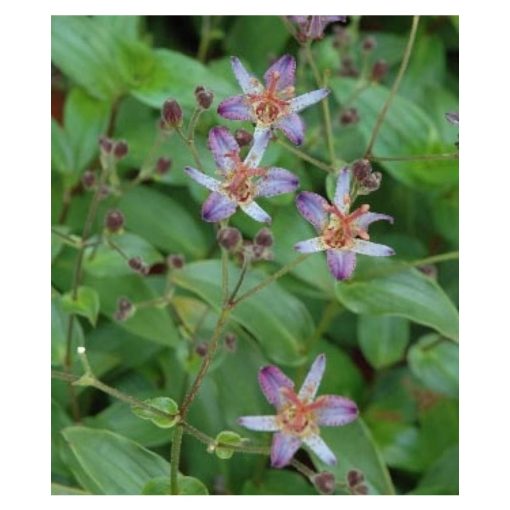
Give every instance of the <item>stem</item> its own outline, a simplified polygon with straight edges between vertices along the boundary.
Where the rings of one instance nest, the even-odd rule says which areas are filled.
[[[419,16],[413,16],[412,26],[407,44],[401,65],[392,87],[390,93],[377,118],[365,154],[365,159],[372,155],[372,150],[383,121],[391,103],[399,87],[402,78],[407,68],[414,43],[417,31],[419,20]]]
[[[369,155],[367,159],[374,161],[404,161],[427,160],[439,160],[458,159],[459,154],[460,153],[457,152],[453,153],[436,154],[424,155],[397,156],[391,157],[378,157],[373,155]]]
[[[229,305],[233,304],[233,303],[238,292],[244,280],[245,275],[247,270],[249,266],[249,261],[247,257],[244,257],[243,263],[240,275],[236,285],[230,296],[227,301],[228,306]]]
[[[61,238],[61,239],[69,244],[74,247],[78,247],[79,245],[79,241],[75,238],[73,238],[73,237],[63,233],[52,227],[51,229],[51,233]]]
[[[206,60],[209,45],[210,41],[211,27],[211,20],[210,16],[203,16],[202,21],[201,33],[201,37],[199,46],[197,54],[197,58],[200,62],[204,63]]]
[[[175,430],[172,442],[171,450],[170,467],[170,491],[172,495],[178,495],[179,491],[178,484],[178,467],[179,463],[182,440],[183,434],[183,427],[178,425]]]
[[[287,150],[295,155],[301,159],[308,162],[324,171],[329,172],[333,171],[334,169],[333,167],[313,157],[280,139],[277,139],[277,143],[278,143]]]
[[[293,269],[310,255],[309,253],[301,254],[301,255],[288,264],[284,266],[278,271],[251,289],[243,294],[231,303],[232,308],[236,306],[241,302],[247,299],[264,288],[269,285],[273,282]]]
[[[459,258],[459,254],[458,250],[453,252],[449,252],[432,256],[422,259],[411,262],[408,264],[412,267],[448,261],[455,260]]]
[[[203,167],[201,162],[200,157],[193,138],[187,138],[183,132],[181,128],[176,128],[176,131],[180,137],[187,146],[191,153],[199,170],[203,171]]]
[[[200,116],[203,111],[204,110],[200,107],[198,105],[195,109],[189,122],[189,124],[187,136],[188,141],[193,141],[194,136],[194,132],[196,128],[196,125]]]

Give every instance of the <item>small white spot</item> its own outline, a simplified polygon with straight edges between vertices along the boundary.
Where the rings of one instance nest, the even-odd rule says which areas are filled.
[[[82,346],[79,346],[77,349],[77,353],[80,354],[85,354],[86,350],[86,348]]]

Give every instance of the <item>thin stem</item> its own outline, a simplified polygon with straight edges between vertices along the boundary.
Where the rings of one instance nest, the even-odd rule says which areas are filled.
[[[409,263],[410,266],[414,267],[442,262],[459,259],[459,254],[458,250],[453,252],[449,252],[432,256],[414,261]]]
[[[434,154],[424,155],[395,156],[389,157],[380,157],[372,155],[368,155],[368,159],[374,161],[402,161],[435,160],[441,160],[458,159],[459,155],[458,151],[453,153]]]
[[[178,484],[178,470],[180,458],[180,454],[183,434],[183,427],[178,425],[175,430],[172,442],[171,450],[170,463],[170,491],[172,495],[178,495],[179,491]]]
[[[197,58],[200,62],[204,63],[206,60],[208,50],[211,39],[210,37],[211,33],[211,16],[203,16],[202,18],[201,37],[199,46],[197,54]]]
[[[187,133],[187,137],[188,141],[193,141],[194,137],[194,132],[196,128],[196,125],[203,110],[201,107],[197,106],[193,112],[192,116],[189,122],[188,132]]]
[[[199,170],[203,170],[203,168],[198,151],[194,142],[193,138],[190,139],[186,137],[181,128],[176,128],[176,131],[180,137],[187,146],[191,153]]]
[[[288,264],[284,266],[278,271],[251,289],[243,294],[231,303],[231,307],[237,306],[240,302],[244,301],[270,284],[293,269],[303,261],[311,254],[306,253],[302,254]]]
[[[240,275],[236,285],[227,301],[227,304],[230,305],[234,302],[236,296],[244,280],[245,275],[250,263],[247,257],[245,257],[243,261],[243,265],[242,266]]]
[[[365,155],[366,158],[370,156],[380,129],[386,114],[394,97],[395,96],[408,65],[415,39],[419,22],[419,16],[413,16],[412,26],[407,44],[402,61],[401,65],[392,87],[390,93],[377,118],[376,123],[372,131],[371,137],[366,150]]]
[[[334,170],[334,168],[326,163],[321,161],[317,159],[289,144],[278,138],[277,143],[278,143],[287,150],[295,155],[301,159],[308,162],[322,170],[327,171],[325,172],[330,172]]]
[[[51,233],[61,238],[61,239],[74,247],[79,247],[80,243],[77,239],[71,236],[61,232],[56,229],[52,227],[51,229]]]

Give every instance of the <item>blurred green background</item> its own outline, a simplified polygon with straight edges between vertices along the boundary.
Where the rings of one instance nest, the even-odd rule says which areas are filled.
[[[194,347],[210,337],[216,321],[220,290],[219,255],[213,227],[200,221],[200,207],[207,193],[184,175],[183,168],[194,160],[176,135],[154,150],[161,105],[168,98],[178,99],[188,120],[195,106],[194,88],[201,84],[215,93],[213,107],[201,117],[195,140],[208,173],[215,171],[206,143],[207,131],[216,124],[253,129],[248,123],[225,121],[215,113],[219,101],[241,92],[231,72],[229,56],[236,55],[260,77],[272,60],[287,52],[297,57],[297,93],[317,88],[302,52],[278,16],[191,17],[52,17],[52,227],[65,235],[81,235],[91,196],[80,182],[86,170],[99,168],[97,139],[103,134],[129,142],[129,152],[118,168],[125,183],[164,155],[172,160],[171,170],[123,193],[102,199],[93,232],[101,233],[105,212],[120,207],[126,218],[125,230],[116,241],[129,256],[141,256],[152,268],[147,278],[133,273],[119,254],[102,245],[92,258],[86,251],[82,284],[94,289],[99,309],[97,322],[81,317],[74,323],[74,345],[86,345],[95,374],[111,385],[142,399],[162,394],[180,401],[200,362]],[[327,372],[320,391],[353,397],[361,408],[361,419],[347,427],[326,429],[323,436],[338,456],[337,479],[342,481],[350,468],[363,471],[370,494],[458,494],[458,261],[423,266],[417,260],[458,250],[458,159],[374,162],[374,168],[384,173],[381,189],[366,198],[374,211],[393,215],[394,225],[375,224],[371,229],[372,240],[393,246],[398,254],[390,262],[359,257],[354,280],[336,284],[328,273],[324,256],[319,253],[238,309],[226,329],[237,334],[236,352],[222,348],[191,411],[189,421],[212,436],[229,428],[261,445],[271,438],[241,429],[234,420],[240,415],[272,413],[257,387],[257,370],[264,364],[275,363],[299,383],[318,351],[327,353]],[[82,491],[102,494],[141,493],[148,480],[166,472],[171,433],[133,415],[128,407],[95,390],[77,388],[83,429],[73,425],[66,383],[52,382],[52,481],[54,494]],[[349,17],[343,31],[330,25],[324,38],[312,46],[321,73],[329,69],[330,100],[336,155],[347,164],[363,156],[377,116],[399,67],[411,24],[411,17]],[[375,144],[374,155],[384,157],[455,153],[459,130],[444,119],[445,112],[458,111],[458,17],[422,17],[410,64]],[[192,437],[185,437],[181,471],[202,481],[211,494],[317,494],[315,488],[294,469],[270,470],[268,458],[235,454],[230,460],[219,460]],[[258,264],[244,289],[294,258],[293,243],[314,236],[310,226],[297,214],[292,194],[260,202],[273,217],[274,261]],[[69,315],[63,296],[70,291],[77,251],[52,233],[52,368],[63,368]],[[297,158],[278,144],[271,144],[262,164],[285,167],[300,176],[301,188],[326,195],[332,183],[322,171]],[[319,105],[303,112],[307,128],[303,150],[324,162],[328,157]],[[170,306],[141,308],[125,322],[114,320],[117,298],[125,295],[136,304],[159,296],[169,281],[176,289]],[[250,239],[261,226],[239,212],[230,221]],[[378,83],[365,81],[375,62],[384,59],[389,69]],[[169,274],[164,260],[171,253],[185,254],[187,265]],[[341,112],[346,106],[356,108],[359,122],[342,124]],[[366,58],[361,48],[366,35],[376,38],[376,47]],[[309,466],[326,467],[301,449],[297,457]],[[360,84],[367,86],[350,102],[349,98]],[[82,373],[75,359],[73,373]],[[143,460],[146,470],[135,469]]]

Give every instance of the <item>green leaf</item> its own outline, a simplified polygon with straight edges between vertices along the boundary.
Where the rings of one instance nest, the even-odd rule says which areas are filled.
[[[427,114],[413,102],[397,95],[392,102],[378,135],[373,152],[378,157],[395,157],[453,152],[451,145],[440,140],[438,132],[434,124]],[[424,186],[431,189],[443,186],[450,186],[458,182],[458,160],[381,161],[382,165],[392,176],[405,184],[421,190]],[[367,90],[363,91],[353,105],[358,109],[361,120],[358,126],[368,142],[376,119],[390,93],[388,89],[381,85],[372,85]],[[350,96],[356,85],[356,80],[333,78],[330,85],[337,100],[341,103]],[[361,146],[358,157],[362,157],[363,146]]]
[[[52,232],[51,237],[51,262],[53,262],[59,254],[63,247],[65,242],[61,236]],[[57,226],[52,226],[52,230],[55,230],[60,233],[66,236],[69,232],[69,227],[62,225],[55,225]]]
[[[208,491],[205,485],[201,481],[193,477],[185,476],[178,474],[178,487],[179,495],[208,495]],[[171,487],[169,477],[159,477],[149,481],[144,487],[142,493],[144,495],[171,495]]]
[[[51,483],[51,495],[89,495],[89,493],[80,489],[76,487],[70,487],[55,483]]]
[[[178,421],[178,405],[174,400],[168,397],[156,397],[154,398],[145,400],[144,403],[156,408],[166,413],[174,415],[174,418],[170,418],[160,415],[153,411],[137,406],[132,406],[132,412],[140,418],[151,421],[157,426],[161,428],[171,428],[175,426]]]
[[[147,187],[139,186],[128,193],[120,200],[119,207],[125,215],[126,223],[131,231],[141,236],[153,245],[167,252],[182,252],[193,257],[204,257],[209,248],[205,235],[198,225],[198,217],[194,218],[189,211],[169,196]]]
[[[73,154],[69,137],[65,130],[60,126],[56,120],[52,118],[51,121],[51,160],[52,168],[62,174],[72,174],[74,171],[74,161]]]
[[[73,298],[73,292],[69,292],[62,296],[62,300],[63,310],[69,313],[77,314],[86,317],[92,325],[95,325],[99,312],[100,302],[98,293],[92,288],[84,286],[80,286],[77,291],[76,299]]]
[[[409,366],[413,374],[428,388],[432,390],[454,398],[458,398],[459,384],[459,346],[444,340],[440,335],[434,334],[428,334],[423,337],[409,350],[408,357]]]
[[[57,297],[53,297],[51,304],[51,361],[53,366],[63,366],[67,347],[67,334],[69,315],[64,309],[61,299]],[[73,340],[72,351],[79,345],[83,345],[83,332],[79,321],[75,320],[73,323]]]
[[[313,331],[313,322],[305,306],[297,299],[277,284],[273,283],[237,306],[232,311],[230,317],[244,327],[257,338],[266,353],[272,360],[285,365],[300,365],[304,360],[303,356],[305,347],[304,340],[310,337]],[[221,262],[217,260],[190,263],[172,276],[174,283],[197,294],[211,305],[214,309],[219,310],[222,299],[221,276]],[[261,282],[265,277],[258,272],[252,271],[247,274],[241,287],[239,295]],[[229,264],[229,280],[232,286],[239,279],[239,269]],[[266,306],[270,301],[271,307]]]
[[[110,431],[96,430],[79,426],[64,429],[63,434],[79,464],[86,474],[95,481],[102,494],[111,495],[139,495],[148,481],[154,478],[169,475],[170,466],[168,462],[158,455],[142,447],[136,443]]]
[[[382,316],[360,315],[358,318],[358,342],[363,353],[366,358],[374,368],[379,369],[389,366],[401,360],[404,354],[409,341],[410,329],[409,321],[400,317],[392,316]]]
[[[339,282],[336,286],[336,294],[341,303],[350,310],[359,314],[382,315],[396,315],[433,328],[445,336],[454,340],[458,340],[458,312],[452,302],[435,281],[414,268],[382,259],[375,261],[360,261],[357,275],[351,281]]]
[[[321,436],[335,454],[338,462],[336,466],[329,466],[323,463],[312,453],[312,460],[318,469],[332,472],[338,480],[345,480],[348,471],[354,469],[362,470],[371,494],[394,494],[395,492],[390,476],[379,451],[367,427],[360,418],[354,422],[343,427],[327,428],[321,428]]]
[[[317,495],[317,492],[309,482],[300,474],[286,470],[278,470],[274,469],[264,471],[262,477],[257,480],[247,480],[242,487],[242,495]]]
[[[215,98],[223,98],[234,94],[235,90],[230,83],[217,76],[196,60],[176,51],[165,49],[156,49],[154,53],[154,62],[150,72],[131,89],[132,95],[145,104],[159,109],[167,98],[176,98],[182,106],[195,107],[196,103],[194,93],[196,86],[201,85],[205,86],[215,94]]]

